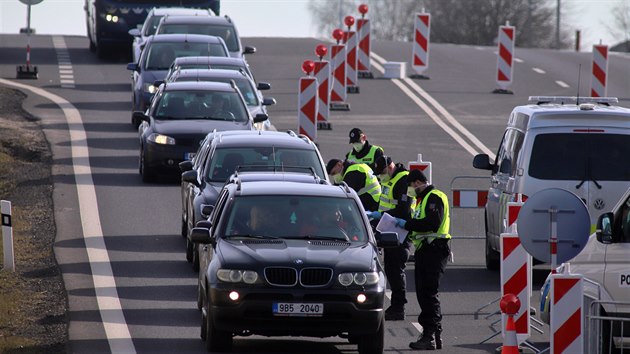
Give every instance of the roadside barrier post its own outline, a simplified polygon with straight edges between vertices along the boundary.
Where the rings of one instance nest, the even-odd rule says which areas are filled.
[[[14,253],[13,236],[11,203],[10,201],[2,200],[0,203],[2,223],[3,247],[4,252],[3,265],[3,270],[9,270],[13,272],[15,271]]]
[[[330,68],[329,62],[323,59],[328,50],[326,45],[321,44],[317,46],[315,51],[317,56],[319,57],[319,61],[314,63],[314,75],[318,83],[318,100],[317,129],[328,130],[332,130],[332,126],[329,120],[329,114],[330,108],[329,106]]]
[[[591,97],[606,97],[607,93],[607,82],[608,60],[608,46],[600,44],[598,45],[593,45],[592,58],[592,66],[591,89]]]
[[[371,35],[370,20],[364,17],[368,11],[368,5],[362,4],[357,8],[361,14],[361,18],[357,20],[357,29],[359,42],[358,49],[359,47],[357,63],[358,77],[361,78],[367,78],[371,79],[374,77],[371,71],[371,64],[370,60],[371,48]]]
[[[409,171],[414,170],[416,169],[421,171],[426,176],[428,180],[428,184],[432,184],[432,163],[430,162],[426,162],[422,160],[422,154],[418,154],[418,158],[417,161],[410,161],[408,164],[408,169]]]
[[[299,84],[298,107],[298,130],[300,134],[304,134],[317,144],[317,128],[318,100],[318,86],[316,78],[309,75],[313,72],[315,66],[314,62],[310,60],[305,60],[302,65],[302,69],[306,74],[308,76],[300,78]]]
[[[551,336],[550,341],[550,353],[559,354],[582,354],[584,337],[583,334],[583,279],[582,275],[567,274],[552,274],[551,278],[550,325]]]
[[[501,354],[519,354],[519,350],[517,342],[517,337],[515,325],[513,316],[517,313],[521,306],[519,299],[515,295],[510,293],[502,296],[500,303],[500,307],[501,311],[507,318],[505,329],[505,334],[503,340],[503,345],[501,348]]]
[[[331,64],[332,68],[331,77],[332,85],[331,83],[330,100],[330,110],[335,111],[350,111],[350,105],[345,102],[347,97],[346,80],[346,49],[345,45],[340,43],[344,36],[343,30],[339,29],[335,29],[332,34],[337,43],[336,45],[331,45]]]
[[[18,65],[16,68],[16,79],[38,79],[38,70],[36,66],[30,66],[30,36],[33,31],[30,25],[31,13],[31,6],[39,3],[43,0],[21,0],[19,1],[27,5],[27,26],[25,29],[21,29],[20,32],[22,33],[26,32],[27,37],[26,58],[26,65]]]
[[[412,49],[412,67],[416,73],[409,76],[412,78],[421,79],[428,79],[430,78],[422,73],[428,68],[429,64],[430,25],[430,14],[423,12],[415,14],[414,23],[414,43]]]
[[[344,19],[344,24],[349,28],[344,34],[343,40],[346,47],[346,58],[347,62],[346,77],[346,85],[347,93],[359,93],[357,66],[357,33],[350,29],[354,25],[355,21],[354,17],[350,16],[346,16]]]
[[[498,43],[497,68],[497,83],[499,88],[494,90],[493,93],[508,94],[513,94],[513,92],[507,88],[512,84],[513,78],[513,63],[515,27],[509,25],[508,21],[505,26],[499,26]]]

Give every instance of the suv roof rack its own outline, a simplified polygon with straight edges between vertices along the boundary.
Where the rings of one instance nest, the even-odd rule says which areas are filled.
[[[618,103],[618,97],[587,97],[565,96],[530,96],[527,103],[539,105],[548,104],[573,104],[578,105],[582,103],[600,104],[603,105],[610,106]]]

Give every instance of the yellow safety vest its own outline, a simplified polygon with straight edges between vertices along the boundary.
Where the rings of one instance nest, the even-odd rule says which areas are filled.
[[[373,173],[371,169],[367,164],[361,163],[354,163],[348,167],[344,175],[344,179],[346,174],[353,171],[358,171],[362,173],[365,177],[365,182],[364,187],[357,191],[356,191],[359,196],[363,194],[368,193],[372,197],[374,201],[378,203],[380,198],[381,192],[381,186],[377,178]]]
[[[381,184],[382,190],[379,202],[379,206],[378,211],[382,212],[390,210],[395,209],[398,204],[398,200],[395,199],[393,193],[393,189],[397,182],[403,177],[408,175],[410,171],[402,171],[387,181]],[[408,196],[411,200],[411,205],[415,204],[415,199]]]
[[[448,200],[447,196],[443,192],[436,189],[433,189],[425,196],[420,204],[413,213],[412,219],[422,219],[426,217],[426,213],[425,208],[430,195],[434,194],[439,197],[442,201],[444,209],[444,216],[441,224],[437,231],[438,232],[412,232],[409,236],[413,243],[416,249],[420,248],[424,241],[429,244],[437,238],[450,239],[451,235],[449,234],[450,226],[450,216]]]
[[[372,145],[369,152],[363,157],[361,158],[355,157],[356,151],[353,149],[349,152],[347,157],[347,161],[351,162],[360,163],[364,163],[370,165],[370,164],[374,164],[375,160],[375,154],[378,149],[383,150],[381,146]]]

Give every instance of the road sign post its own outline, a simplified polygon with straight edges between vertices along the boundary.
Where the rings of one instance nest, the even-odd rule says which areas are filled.
[[[20,30],[20,33],[26,33],[27,37],[26,60],[26,65],[18,65],[16,68],[16,79],[38,79],[38,70],[36,66],[31,67],[30,62],[30,37],[31,33],[34,33],[34,29],[32,29],[30,25],[31,15],[31,6],[42,2],[44,0],[21,0],[19,1],[27,5],[27,27]]]

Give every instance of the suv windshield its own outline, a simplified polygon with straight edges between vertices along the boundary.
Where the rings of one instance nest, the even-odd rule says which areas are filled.
[[[216,150],[212,157],[210,165],[206,172],[206,179],[213,182],[224,182],[229,176],[233,174],[236,168],[240,166],[248,166],[248,171],[266,171],[281,170],[291,172],[300,172],[305,173],[309,172],[304,168],[313,168],[315,173],[322,179],[326,180],[326,175],[322,169],[320,160],[316,150],[312,149],[276,148],[267,146],[263,147],[255,147],[226,148],[220,148]]]
[[[219,92],[195,90],[176,90],[172,91],[167,91],[161,96],[154,115],[155,119],[198,119],[221,120],[244,122],[249,121],[249,114],[240,96],[237,92]]]
[[[223,235],[228,238],[253,237],[267,237],[291,239],[318,240],[335,240],[353,242],[367,242],[367,234],[361,214],[361,209],[353,199],[315,196],[266,195],[258,196],[240,196],[236,198],[231,208],[228,212]]]
[[[166,42],[152,43],[148,49],[147,57],[145,61],[145,70],[168,70],[174,60],[179,57],[200,56],[212,56],[227,57],[228,55],[222,45],[218,43],[204,43],[200,42],[196,43],[186,42]]]
[[[157,30],[157,34],[197,34],[221,37],[224,41],[230,52],[239,51],[238,40],[237,42],[236,34],[233,27],[222,25],[200,24],[177,24],[163,23]]]
[[[568,180],[625,181],[630,180],[630,135],[589,133],[582,134],[570,133],[562,133],[560,134],[541,134],[536,137],[532,150],[529,167],[529,175],[535,178],[550,180]]]

